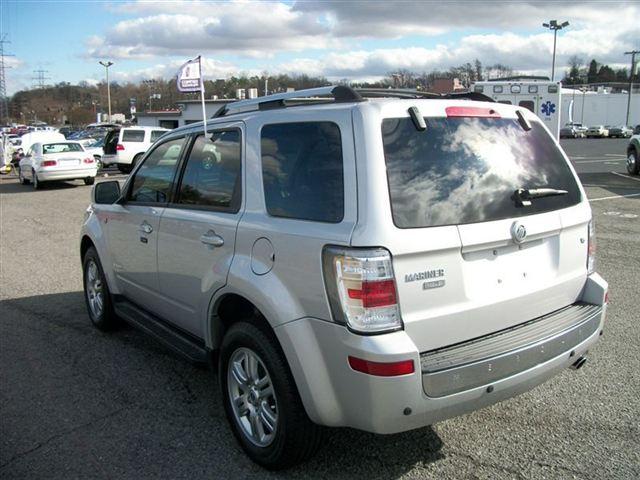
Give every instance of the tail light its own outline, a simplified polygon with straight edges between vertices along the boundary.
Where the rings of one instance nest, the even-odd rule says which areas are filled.
[[[594,222],[593,218],[588,225],[588,245],[587,268],[587,273],[591,274],[595,272],[595,265],[596,243],[595,229]]]
[[[323,267],[325,283],[334,321],[347,325],[351,330],[361,333],[380,333],[401,329],[402,325],[390,253],[384,249],[352,249],[337,247],[325,247],[323,254]]]
[[[42,167],[48,167],[55,166],[57,165],[57,161],[53,160],[43,160],[41,164]]]
[[[87,164],[91,164],[94,163],[94,159],[89,157],[88,157],[83,160],[83,163]]]
[[[117,144],[116,149],[118,151],[124,151],[125,149],[123,145],[121,144]]]

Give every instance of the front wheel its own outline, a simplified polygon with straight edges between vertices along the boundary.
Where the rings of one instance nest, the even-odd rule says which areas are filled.
[[[103,270],[97,252],[94,247],[90,247],[85,254],[83,258],[83,277],[85,300],[86,305],[91,321],[96,328],[105,331],[112,330],[117,326],[119,322],[113,310],[109,290]]]
[[[252,460],[266,468],[274,470],[286,468],[302,462],[314,454],[320,443],[322,429],[310,420],[306,413],[287,363],[275,339],[251,323],[242,321],[233,325],[225,335],[221,347],[219,367],[219,380],[225,411],[233,432],[243,449]]]
[[[638,152],[634,149],[629,152],[627,157],[626,164],[627,172],[632,175],[640,175],[640,161]]]

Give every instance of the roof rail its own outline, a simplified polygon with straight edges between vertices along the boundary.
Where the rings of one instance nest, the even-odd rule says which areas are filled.
[[[368,98],[391,98],[414,99],[465,99],[489,102],[495,102],[492,98],[483,94],[475,92],[469,92],[442,94],[406,89],[393,89],[377,88],[357,89],[347,86],[338,85],[299,90],[295,91],[270,95],[226,104],[220,107],[211,118],[217,118],[245,112],[283,108],[287,106],[286,101],[301,100],[311,100],[324,101],[323,97],[332,97],[334,102],[361,102]]]
[[[299,90],[295,91],[264,96],[253,99],[244,100],[223,105],[211,118],[218,118],[223,116],[252,111],[279,108],[286,107],[285,100],[314,99],[318,99],[331,96],[334,102],[361,102],[365,99],[355,90],[350,87],[339,85]]]

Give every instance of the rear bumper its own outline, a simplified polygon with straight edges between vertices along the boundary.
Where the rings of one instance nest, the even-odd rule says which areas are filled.
[[[95,177],[97,174],[97,169],[95,166],[91,168],[59,170],[41,170],[36,172],[39,180],[42,181],[50,181],[65,180],[80,179],[90,177]]]
[[[596,274],[588,278],[581,303],[511,329],[445,349],[421,354],[405,331],[375,336],[357,336],[338,324],[312,319],[304,319],[285,324],[275,329],[287,357],[307,412],[316,423],[332,426],[347,426],[377,433],[394,433],[421,427],[486,406],[522,393],[549,379],[585,355],[596,342],[603,327],[606,310],[604,298],[608,285]],[[391,362],[412,359],[415,367],[415,373],[394,377],[377,377],[352,370],[347,361],[348,355],[376,362]]]

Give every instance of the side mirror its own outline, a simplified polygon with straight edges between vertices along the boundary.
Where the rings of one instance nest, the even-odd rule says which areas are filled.
[[[119,199],[121,194],[120,185],[117,180],[113,180],[96,183],[92,190],[92,202],[96,204],[113,204]]]

